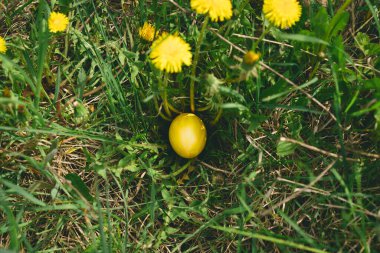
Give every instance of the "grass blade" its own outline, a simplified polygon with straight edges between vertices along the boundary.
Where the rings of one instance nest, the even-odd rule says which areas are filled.
[[[4,179],[0,178],[0,183],[1,183],[8,187],[12,192],[17,193],[17,194],[22,196],[26,199],[35,204],[39,206],[46,206],[46,204],[40,200],[33,196],[33,195],[23,188],[8,181]]]
[[[259,239],[270,242],[298,249],[310,252],[319,253],[327,253],[327,251],[314,248],[301,244],[290,241],[277,238],[270,236],[260,234],[251,232],[244,230],[245,231],[241,230],[235,228],[219,226],[215,226],[211,225],[210,227],[214,229],[233,234],[236,234],[245,236],[256,239]]]
[[[16,219],[11,210],[9,207],[9,203],[5,200],[5,196],[4,192],[1,188],[0,191],[0,209],[3,209],[7,218],[8,224],[8,229],[10,237],[10,246],[9,248],[15,252],[18,252],[20,243],[18,239],[18,225],[16,221]]]
[[[40,101],[41,92],[42,92],[46,93],[43,88],[42,83],[43,72],[45,65],[45,60],[47,55],[49,39],[49,32],[47,27],[47,23],[45,18],[45,14],[49,7],[48,6],[45,0],[40,0],[39,5],[38,16],[39,22],[40,20],[38,32],[39,44],[38,52],[37,73],[36,82],[35,105],[38,106]]]

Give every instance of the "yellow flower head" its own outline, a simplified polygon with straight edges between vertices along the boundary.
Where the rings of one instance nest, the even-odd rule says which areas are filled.
[[[7,50],[6,42],[4,38],[0,36],[0,53],[5,54]]]
[[[69,23],[69,20],[67,16],[61,13],[55,12],[51,12],[50,16],[48,20],[48,25],[50,32],[54,33],[61,32],[65,31]]]
[[[195,10],[198,14],[204,14],[208,13],[209,17],[210,15],[211,20],[216,22],[230,19],[232,16],[232,5],[231,0],[191,0],[190,5],[191,3],[191,8]]]
[[[162,71],[166,71],[170,73],[177,73],[182,71],[182,65],[184,64],[190,67],[192,58],[191,48],[190,45],[177,35],[172,35],[164,33],[155,40],[152,45],[151,50],[150,57],[155,67]]]
[[[257,62],[260,58],[260,53],[256,53],[252,51],[248,51],[244,56],[243,61],[246,64],[251,65]]]
[[[155,27],[152,25],[146,22],[145,22],[143,26],[139,28],[139,36],[145,40],[148,41],[153,41],[155,34]]]
[[[264,0],[263,11],[266,18],[276,26],[285,29],[290,27],[300,20],[301,15],[302,11],[301,6],[297,0]]]

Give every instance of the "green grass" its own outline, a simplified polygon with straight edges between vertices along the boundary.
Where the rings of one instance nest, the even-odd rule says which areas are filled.
[[[188,1],[131,1],[5,0],[0,5],[0,35],[7,40],[8,50],[0,59],[0,248],[15,252],[380,252],[380,46],[379,4],[375,0],[341,1],[302,1],[303,10],[301,20],[290,29],[280,30],[263,19],[261,1],[233,0],[234,15],[231,20],[217,23],[209,21],[200,48],[197,68],[185,67],[182,73],[169,75],[166,90],[170,103],[183,112],[190,112],[189,92],[192,81],[195,86],[195,106],[205,109],[196,113],[207,125],[208,137],[206,148],[198,158],[191,160],[182,159],[171,149],[168,139],[169,122],[160,116],[164,111],[162,98],[164,76],[149,61],[150,44],[138,37],[138,28],[146,21],[153,23],[160,31],[177,32],[190,44],[194,56],[205,16],[195,14]],[[69,29],[65,33],[49,34],[46,23],[51,10],[66,13],[70,19]],[[245,52],[252,49],[261,54],[261,61],[251,66],[242,63]]]

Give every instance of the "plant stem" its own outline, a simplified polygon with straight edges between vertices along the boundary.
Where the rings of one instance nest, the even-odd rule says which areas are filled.
[[[252,51],[256,51],[256,49],[261,41],[262,41],[269,32],[272,26],[272,24],[269,24],[268,28],[266,30],[264,25],[263,28],[264,29],[260,36],[253,46],[252,49]]]
[[[209,104],[205,106],[197,109],[197,111],[201,111],[199,112],[203,111],[206,111],[210,109],[212,107],[211,104]]]
[[[223,109],[221,108],[219,108],[217,114],[215,118],[211,123],[212,126],[216,125],[219,121],[222,115],[223,111]]]
[[[190,166],[192,161],[194,160],[191,159],[179,169],[167,175],[162,175],[161,178],[164,179],[165,179],[177,176],[178,175],[184,171]]]
[[[164,107],[164,109],[168,116],[171,117],[171,112],[169,108],[167,97],[167,93],[168,79],[168,73],[165,73],[164,78],[163,85],[159,88],[162,88],[163,89],[162,96]]]
[[[164,115],[160,110],[156,96],[153,97],[155,108],[157,112],[160,116],[160,117],[164,119],[164,120],[171,121],[171,119]]]
[[[198,63],[200,50],[200,47],[202,43],[204,35],[205,35],[206,28],[208,24],[209,18],[207,15],[203,23],[200,34],[199,35],[196,47],[194,59],[192,67],[192,78],[190,84],[190,106],[191,112],[194,112],[195,111],[195,107],[194,98],[195,88],[194,86],[195,82],[196,68]]]
[[[181,114],[181,112],[175,108],[172,104],[171,105],[169,101],[168,103],[168,106],[170,110],[178,114]]]

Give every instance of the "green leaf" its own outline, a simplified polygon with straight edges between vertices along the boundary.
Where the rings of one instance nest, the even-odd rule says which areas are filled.
[[[53,141],[48,153],[45,157],[43,161],[43,167],[44,169],[47,165],[47,164],[51,162],[55,156],[58,150],[58,141],[57,139]]]
[[[380,109],[377,109],[375,115],[374,114],[375,121],[376,119],[375,129],[379,134],[380,132]]]
[[[248,128],[248,131],[253,131],[259,128],[264,121],[268,119],[268,116],[267,116],[260,114],[251,114],[249,120],[250,124]]]
[[[369,8],[374,18],[377,28],[379,36],[380,36],[380,21],[377,13],[378,11],[378,5],[376,9],[375,8],[371,3],[370,0],[365,0],[365,1]]]
[[[53,211],[70,210],[77,210],[83,208],[85,208],[85,206],[80,206],[73,204],[69,203],[71,204],[53,205],[42,207],[38,207],[34,208],[34,211],[38,212]]]
[[[332,44],[335,46],[329,48],[329,53],[331,54],[333,62],[337,63],[337,67],[336,72],[342,73],[341,72],[345,69],[346,63],[346,54],[344,50],[344,45],[342,36],[337,36],[332,39]]]
[[[373,78],[368,80],[363,80],[363,85],[362,89],[367,90],[373,90],[374,96],[376,98],[380,100],[380,78],[378,77]]]
[[[36,88],[33,81],[25,71],[24,69],[23,69],[17,64],[6,56],[2,54],[0,54],[0,62],[4,71],[4,72],[8,78],[10,78],[12,82],[15,81],[20,81],[21,83],[25,83],[29,85],[33,93],[34,92]]]
[[[237,103],[224,103],[226,104],[222,104],[221,107],[221,108],[226,109],[237,109],[243,111],[247,110],[249,109],[245,106],[241,104]]]
[[[282,96],[292,91],[292,89],[284,82],[280,80],[276,84],[262,90],[261,92],[261,96],[263,99],[263,101],[269,101]]]
[[[180,229],[171,227],[166,227],[165,230],[166,233],[170,235],[177,233]]]
[[[371,43],[367,46],[367,55],[370,56],[379,56],[380,54],[380,46],[379,44]]]
[[[82,180],[77,174],[71,173],[69,174],[68,174],[64,177],[68,180],[71,181],[72,186],[76,188],[81,195],[91,202],[93,201],[93,198],[88,188]]]
[[[132,172],[136,172],[140,171],[141,168],[136,164],[135,160],[135,156],[127,156],[125,157],[119,161],[118,166],[122,171],[127,170]]]
[[[365,53],[365,49],[368,44],[370,44],[370,39],[368,35],[364,33],[360,32],[355,36],[355,40],[356,44],[359,48],[360,49]]]
[[[271,95],[269,95],[263,98],[262,101],[267,102],[280,97],[288,94],[293,91],[303,89],[318,81],[318,78],[313,78],[313,79],[297,87],[298,88],[286,89],[285,91],[279,92],[275,94]],[[276,88],[277,89],[271,88],[275,90],[273,91],[279,90]],[[283,86],[282,84],[280,87]],[[271,86],[274,87],[276,86]]]
[[[14,252],[18,252],[20,242],[18,238],[18,225],[15,217],[10,207],[11,207],[10,203],[7,202],[4,197],[4,193],[0,188],[0,210],[2,209],[4,212],[6,216],[6,220],[8,224],[8,226],[7,231],[10,237],[10,244],[8,247],[13,251],[5,251],[5,253],[8,252],[12,253]]]
[[[277,145],[277,154],[280,158],[281,157],[287,156],[293,154],[297,146],[296,144],[288,142],[283,141],[279,141],[279,143]]]
[[[327,29],[329,24],[329,18],[326,8],[320,8],[318,12],[315,16],[311,18],[311,21],[312,31],[314,31],[316,35],[316,37],[321,38],[325,38],[327,33]]]
[[[79,101],[75,101],[73,105],[74,105],[74,117],[72,117],[73,122],[76,124],[82,124],[86,122],[88,120],[89,116],[89,111],[83,103]]]
[[[360,116],[369,112],[371,112],[371,111],[380,109],[380,101],[379,101],[375,103],[371,106],[367,108],[365,108],[356,112],[352,113],[352,116]]]
[[[366,89],[371,89],[380,90],[380,79],[379,77],[375,77],[375,78],[367,80],[363,80],[364,86]]]
[[[302,120],[300,115],[295,113],[289,113],[285,118],[287,122],[286,122],[288,127],[291,132],[291,136],[294,138],[300,138],[300,134],[302,129],[302,124],[301,120]]]
[[[212,96],[218,93],[219,92],[219,88],[222,83],[223,85],[223,81],[217,78],[216,78],[214,74],[207,74],[206,79],[207,84],[208,82],[208,93]]]
[[[371,43],[370,40],[369,36],[367,34],[359,32],[356,36],[355,39],[356,44],[361,51],[367,56],[379,55],[380,53],[380,45],[375,43]]]
[[[41,92],[43,89],[42,82],[44,66],[45,66],[45,61],[47,54],[49,42],[49,32],[47,24],[46,16],[49,9],[48,5],[45,0],[41,0],[39,4],[38,15],[39,24],[38,33],[39,42],[38,53],[37,69],[36,84],[36,91],[35,96],[36,98],[35,103],[36,107],[38,106],[40,99]]]
[[[329,43],[323,40],[316,37],[300,34],[291,34],[279,32],[276,34],[275,34],[279,39],[286,40],[297,41],[299,42],[314,43],[326,45],[327,45],[328,47]]]
[[[329,40],[337,35],[341,31],[343,31],[347,24],[350,16],[348,12],[342,11],[344,12],[337,13],[333,18],[329,26],[328,38]]]
[[[166,188],[162,188],[161,193],[163,198],[167,204],[171,204],[173,201],[172,202],[173,198],[172,195],[170,193]]]
[[[78,98],[82,100],[84,88],[86,83],[87,77],[86,71],[82,68],[80,68],[78,75],[78,84],[77,88],[78,92]]]
[[[35,197],[30,193],[23,188],[8,181],[4,179],[0,178],[0,183],[1,183],[6,186],[13,192],[24,197],[24,198],[37,205],[42,206],[46,206],[46,204],[40,200]]]

